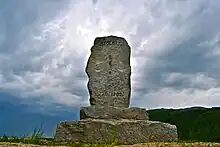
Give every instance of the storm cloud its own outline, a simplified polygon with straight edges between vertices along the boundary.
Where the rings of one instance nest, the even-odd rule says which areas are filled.
[[[103,1],[93,0],[87,0],[83,1],[77,0],[64,0],[60,1],[40,0],[36,1],[24,0],[17,1],[7,0],[2,0],[0,6],[0,90],[17,96],[21,103],[27,103],[37,105],[37,109],[44,111],[63,109],[66,107],[72,107],[76,108],[90,104],[88,103],[87,78],[85,71],[86,62],[90,54],[90,49],[96,36],[97,37],[111,35],[115,35],[123,37],[127,40],[132,49],[132,56],[131,60],[132,72],[132,90],[131,105],[134,106],[144,107],[148,109],[163,107],[170,107],[175,108],[192,106],[197,105],[210,107],[219,105],[220,85],[220,21],[218,18],[220,14],[220,2],[216,0],[141,0],[137,1],[127,0],[107,0]]]

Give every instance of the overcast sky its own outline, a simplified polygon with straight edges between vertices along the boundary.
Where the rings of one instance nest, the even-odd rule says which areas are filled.
[[[214,0],[104,0],[106,1],[97,0],[0,0],[0,94],[1,102],[6,101],[10,103],[17,102],[22,105],[28,105],[28,111],[38,112],[45,114],[58,114],[58,111],[70,111],[76,108],[89,105],[89,97],[86,85],[88,80],[85,70],[86,63],[90,53],[90,49],[96,36],[97,37],[112,35],[123,37],[127,40],[132,49],[131,58],[132,73],[131,75],[132,85],[131,106],[136,106],[148,109],[161,108],[178,108],[194,106],[203,106],[208,107],[219,106],[220,102],[220,19],[220,0]],[[1,93],[12,95],[11,97],[1,96]]]

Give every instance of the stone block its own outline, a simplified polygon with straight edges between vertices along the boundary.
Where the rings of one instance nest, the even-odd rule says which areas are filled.
[[[143,108],[133,107],[128,108],[110,107],[98,106],[94,105],[96,106],[83,107],[81,108],[80,113],[80,119],[86,119],[90,118],[95,119],[127,119],[144,120],[148,120],[148,115],[146,111],[147,110]]]
[[[163,123],[158,121],[138,120],[130,120],[126,119],[116,120],[92,119],[84,119],[86,120],[72,121],[62,122],[58,124],[56,129],[55,140],[60,141],[72,141],[72,142],[76,141],[88,143],[108,143],[110,144],[115,141],[120,144],[131,144],[149,142],[170,142],[177,141],[178,139],[176,126],[167,123]]]
[[[88,76],[89,80],[87,85],[90,97],[90,105],[104,105],[108,106],[128,108],[130,103],[131,86],[130,79],[131,74],[130,57],[131,49],[127,42],[124,38],[115,36],[108,36],[106,37],[97,37],[94,42],[94,44],[91,49],[91,53],[87,63],[86,69],[85,69]]]

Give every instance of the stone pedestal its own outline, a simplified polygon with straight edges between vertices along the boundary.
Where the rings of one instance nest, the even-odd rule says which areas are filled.
[[[120,144],[131,144],[148,142],[152,141],[153,142],[161,141],[168,142],[173,141],[177,141],[177,130],[176,126],[165,123],[155,121],[141,120],[136,120],[122,119],[118,120],[112,119],[85,119],[85,120],[62,122],[58,124],[56,132],[55,139],[59,141],[77,141],[87,143],[108,143],[110,144],[115,141]]]
[[[107,37],[100,37],[96,38],[93,46],[91,49],[91,53],[86,68],[86,72],[89,78],[88,85],[87,84],[90,97],[90,102],[91,106],[81,108],[80,113],[80,121],[70,121],[62,122],[57,125],[56,132],[54,138],[58,141],[76,141],[88,143],[111,143],[115,141],[121,144],[132,144],[153,141],[177,141],[178,139],[176,126],[169,124],[156,121],[148,121],[148,115],[145,109],[134,107],[129,108],[131,90],[130,77],[131,73],[130,60],[130,47],[124,38],[113,36],[109,36]]]
[[[113,107],[95,106],[91,106],[89,107],[82,107],[80,111],[80,119],[86,119],[90,118],[95,119],[118,119],[116,120],[123,119],[127,119],[144,120],[148,120],[148,114],[146,113],[146,109],[136,108],[138,107],[124,108]]]

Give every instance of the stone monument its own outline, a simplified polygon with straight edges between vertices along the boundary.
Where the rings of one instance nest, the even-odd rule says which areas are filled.
[[[97,37],[94,42],[94,44],[91,49],[91,54],[87,62],[86,70],[89,80],[87,85],[90,97],[89,101],[91,106],[81,108],[80,113],[80,121],[72,121],[60,122],[57,126],[54,138],[58,141],[76,141],[88,143],[111,143],[115,141],[121,144],[132,144],[144,142],[161,141],[177,141],[178,139],[176,126],[170,124],[157,121],[149,121],[147,112],[145,108],[130,107],[129,109],[131,90],[131,85],[130,78],[131,74],[130,59],[131,49],[126,40],[123,38],[115,36],[108,36],[104,37]]]

